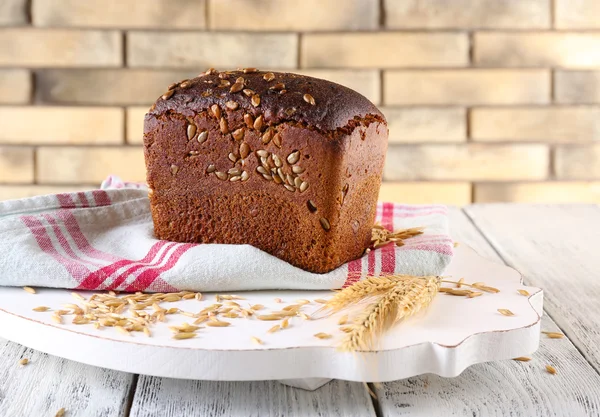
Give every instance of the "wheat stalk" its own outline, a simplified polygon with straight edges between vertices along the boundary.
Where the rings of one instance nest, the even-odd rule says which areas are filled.
[[[423,233],[423,228],[421,227],[405,229],[393,232],[387,229],[377,222],[372,229],[371,246],[375,249],[379,248],[393,242],[398,246],[404,245],[403,240],[419,235]]]
[[[439,290],[441,278],[436,276],[419,277],[406,275],[390,275],[381,277],[369,277],[337,293],[323,308],[336,312],[351,305],[368,299],[373,301],[357,316],[352,325],[348,327],[347,334],[340,347],[344,351],[368,350],[372,348],[375,341],[395,323],[414,314],[429,305]]]

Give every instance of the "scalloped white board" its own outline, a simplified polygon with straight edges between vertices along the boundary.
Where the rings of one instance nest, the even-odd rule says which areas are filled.
[[[432,373],[447,377],[457,376],[468,366],[482,362],[507,359],[532,354],[538,348],[543,295],[540,289],[523,286],[520,274],[509,267],[486,260],[462,244],[445,274],[457,279],[464,277],[466,282],[482,281],[501,290],[498,294],[487,294],[471,299],[440,294],[426,311],[397,325],[383,337],[377,351],[356,354],[339,352],[335,348],[345,334],[337,330],[337,321],[344,313],[317,320],[292,319],[290,328],[271,334],[266,333],[276,322],[247,319],[231,319],[232,325],[226,328],[202,328],[197,338],[188,340],[173,340],[168,326],[192,320],[182,315],[168,316],[168,322],[152,326],[153,337],[149,338],[140,333],[130,336],[123,335],[112,328],[97,330],[88,325],[57,324],[50,320],[51,313],[32,312],[32,308],[43,305],[58,309],[61,305],[76,302],[67,290],[41,289],[34,296],[18,288],[0,288],[0,336],[43,352],[88,364],[127,372],[174,378],[227,381],[256,380],[289,380],[282,382],[312,390],[332,378],[354,381],[381,382],[401,379],[425,373]],[[298,299],[326,298],[332,293],[323,291],[263,291],[238,293],[247,299],[239,303],[262,304],[268,307],[260,313],[282,308]],[[206,294],[203,301],[189,300],[168,304],[194,313],[214,302],[214,296]],[[320,308],[321,304],[312,303],[302,308],[308,315]],[[507,318],[496,311],[500,308],[510,309],[516,316]],[[331,333],[334,337],[324,340],[312,336],[319,332]],[[263,339],[264,345],[254,344],[251,340],[252,335]],[[519,294],[516,289],[526,289],[531,295],[527,297]],[[283,299],[284,304],[275,303],[275,297]]]

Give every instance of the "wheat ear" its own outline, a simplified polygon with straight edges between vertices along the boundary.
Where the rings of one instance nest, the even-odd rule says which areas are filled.
[[[416,277],[404,276],[393,281],[395,285],[387,292],[379,296],[377,301],[369,305],[365,311],[358,316],[340,347],[341,351],[355,351],[372,349],[375,341],[396,322],[409,317],[429,305],[438,292],[440,285],[440,278],[435,276],[423,277]]]

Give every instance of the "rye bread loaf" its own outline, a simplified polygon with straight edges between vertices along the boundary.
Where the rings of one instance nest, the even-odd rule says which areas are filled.
[[[384,116],[369,100],[352,90],[329,81],[288,73],[275,73],[246,69],[241,71],[220,72],[209,70],[196,78],[173,84],[156,102],[145,117],[144,144],[151,208],[156,236],[161,239],[181,242],[249,244],[307,271],[325,273],[361,256],[369,244],[386,151],[388,130]]]

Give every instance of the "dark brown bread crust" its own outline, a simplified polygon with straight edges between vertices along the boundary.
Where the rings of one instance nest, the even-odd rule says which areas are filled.
[[[234,100],[239,104],[239,108],[255,117],[262,113],[266,124],[278,124],[288,120],[301,123],[323,132],[333,131],[344,127],[355,118],[375,117],[381,121],[385,120],[381,112],[365,97],[346,87],[321,79],[289,73],[272,73],[275,78],[271,81],[265,81],[264,76],[268,73],[260,71],[249,73],[241,71],[230,71],[205,75],[187,81],[186,88],[176,87],[174,95],[167,100],[158,100],[150,114],[158,115],[170,110],[186,115],[207,110],[215,103],[224,109],[227,101]],[[260,105],[255,107],[252,103],[252,95],[247,95],[242,91],[231,93],[231,88],[240,76],[244,79],[244,89],[251,90],[260,97]],[[308,92],[314,99],[316,105],[312,105],[302,97]],[[218,86],[224,81],[230,85],[223,87]],[[279,84],[284,84],[283,88],[276,88]]]
[[[305,270],[324,273],[362,255],[370,240],[387,143],[387,126],[382,115],[367,99],[347,88],[322,80],[291,74],[274,74],[274,80],[264,72],[243,73],[234,72],[225,75],[209,74],[184,83],[160,98],[146,118],[144,140],[152,212],[156,237],[163,239],[184,242],[250,244]],[[248,96],[243,92],[229,92],[238,77],[244,77],[244,88],[255,90]],[[279,83],[285,84],[283,94],[269,88]],[[229,80],[230,86],[215,87],[222,79]],[[253,94],[260,96],[260,105],[252,105]]]

